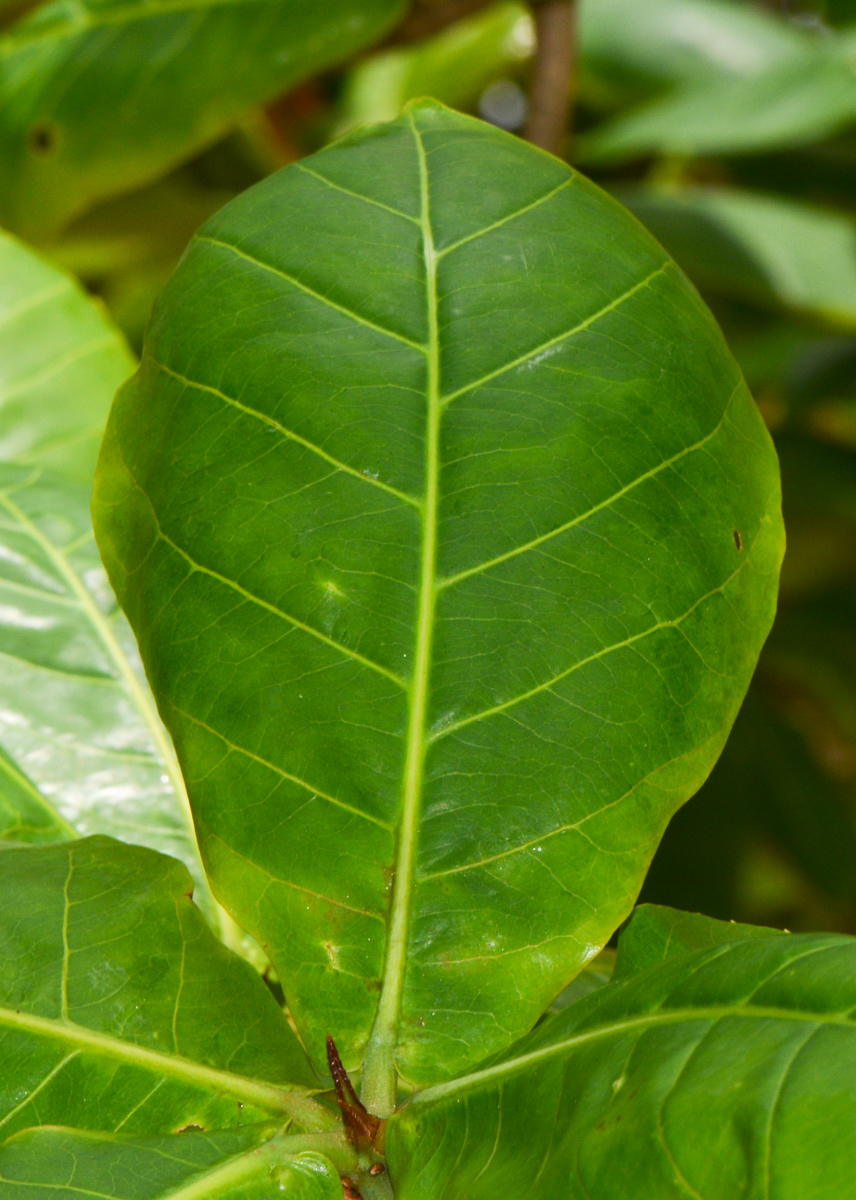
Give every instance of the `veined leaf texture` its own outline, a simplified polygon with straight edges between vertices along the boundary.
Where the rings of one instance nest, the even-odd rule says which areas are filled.
[[[176,743],[214,893],[270,953],[314,1062],[322,1069],[324,1035],[333,1032],[348,1067],[364,1064],[364,1100],[379,1113],[391,1108],[390,1069],[419,1085],[450,1078],[522,1035],[629,912],[666,821],[705,778],[726,737],[772,619],[782,542],[777,466],[768,434],[712,317],[666,253],[623,209],[565,164],[489,126],[422,101],[393,123],[361,131],[251,188],[202,227],[157,306],[140,370],[118,395],[107,430],[95,493],[96,533],[112,581],[134,628],[161,713]]]

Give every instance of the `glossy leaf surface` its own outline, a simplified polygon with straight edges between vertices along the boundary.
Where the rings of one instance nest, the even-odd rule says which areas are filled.
[[[178,1131],[187,1125],[223,1127],[284,1114],[287,1120],[318,1108],[296,1084],[313,1086],[313,1076],[287,1020],[254,970],[219,943],[190,899],[193,884],[184,866],[152,851],[97,837],[59,846],[9,848],[0,854],[0,1133],[5,1137],[34,1124],[59,1124],[95,1130],[149,1133]]]
[[[670,251],[698,285],[753,300],[783,305],[850,326],[856,325],[856,225],[851,218],[812,206],[733,189],[711,187],[678,189],[661,192],[645,187],[621,193],[621,198]]]
[[[292,1149],[303,1139],[276,1137],[251,1129],[208,1134],[193,1132],[158,1138],[107,1136],[54,1128],[26,1130],[0,1147],[0,1200],[21,1200],[22,1194],[33,1200],[55,1200],[69,1193],[87,1200],[257,1200],[342,1200],[342,1186],[338,1173],[321,1154]]]
[[[295,0],[85,0],[71,9],[62,0],[56,0],[19,21],[0,41],[0,221],[29,237],[50,232],[97,200],[151,180],[227,131],[243,114],[302,79],[346,57],[381,33],[401,9],[401,0],[327,0],[320,6]]]
[[[91,480],[107,415],[114,392],[132,371],[135,363],[121,337],[71,277],[57,270],[10,236],[0,233],[0,461],[12,460],[61,470],[84,482]]]
[[[181,858],[193,870],[203,906],[211,913],[211,902],[200,863],[181,776],[170,740],[160,721],[142,671],[134,639],[106,579],[93,536],[87,486],[37,468],[0,464],[0,750],[0,835],[15,840],[39,841],[76,834],[108,833],[128,842],[140,842]]]
[[[49,841],[100,832],[152,846],[182,858],[194,873],[202,905],[218,923],[202,870],[183,783],[171,742],[159,719],[141,668],[135,642],[104,575],[91,528],[89,488],[113,392],[133,368],[133,359],[117,333],[75,283],[8,235],[0,238],[3,271],[0,295],[0,461],[0,488],[0,806],[0,836],[17,841]]]
[[[424,102],[399,121],[358,134],[254,187],[206,224],[171,281],[150,328],[142,369],[116,399],[99,471],[95,508],[101,552],[131,622],[188,782],[204,857],[218,897],[269,950],[317,1064],[332,1031],[349,1066],[395,1058],[405,1078],[419,1082],[450,1076],[527,1029],[628,912],[667,818],[703,780],[720,749],[771,619],[781,542],[776,461],[763,424],[709,314],[662,249],[617,205],[565,165],[492,128]]]
[[[397,1200],[491,1200],[499,1194],[542,1200],[689,1200],[745,1200],[759,1196],[775,1200],[850,1200],[856,1193],[853,1164],[856,1145],[856,941],[840,934],[759,937],[676,958],[603,988],[544,1023],[503,1058],[468,1077],[422,1092],[387,1124],[387,1148]]]

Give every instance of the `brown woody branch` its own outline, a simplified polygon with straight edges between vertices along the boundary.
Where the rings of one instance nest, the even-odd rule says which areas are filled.
[[[463,18],[473,14],[495,2],[495,0],[417,0],[401,24],[397,26],[383,42],[384,46],[398,45],[420,40],[436,33]]]
[[[538,146],[555,154],[560,154],[569,126],[576,69],[577,36],[576,25],[577,0],[543,0],[533,6],[537,44],[530,104],[530,113],[525,132],[526,139]]]

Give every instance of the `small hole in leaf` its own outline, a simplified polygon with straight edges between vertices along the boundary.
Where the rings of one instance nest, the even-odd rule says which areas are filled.
[[[733,532],[733,537],[735,545],[738,551],[742,551],[743,545],[741,534],[736,528]]]
[[[55,150],[58,142],[58,132],[55,126],[50,121],[44,121],[36,124],[29,131],[28,140],[30,149],[39,156],[47,156]]]
[[[177,1130],[177,1134],[197,1131],[202,1132],[204,1131],[204,1127],[194,1123],[190,1123]]]

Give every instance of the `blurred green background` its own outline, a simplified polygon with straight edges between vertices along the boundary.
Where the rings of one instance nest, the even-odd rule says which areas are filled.
[[[626,204],[681,263],[720,321],[780,450],[789,545],[783,573],[779,616],[730,741],[708,784],[674,819],[650,872],[642,898],[715,916],[800,930],[827,929],[856,933],[856,0],[579,0],[575,113],[563,147],[567,158]],[[240,190],[361,123],[393,118],[409,98],[426,94],[518,133],[526,123],[535,44],[533,13],[521,2],[450,4],[448,0],[265,0],[159,5],[150,0],[0,0],[0,223],[54,265],[76,276],[137,353],[153,303],[198,224]],[[0,819],[22,787],[52,795],[39,773],[46,751],[38,739],[23,743],[0,713]],[[3,449],[17,435],[12,348],[0,368],[0,460],[23,462],[21,452]],[[86,479],[101,415],[80,426],[84,458],[58,465]],[[103,404],[131,361],[112,333]],[[79,831],[111,827],[78,819],[89,803],[78,795],[59,809]],[[0,331],[19,312],[22,301],[0,282]],[[6,837],[20,836],[20,820],[9,818]],[[34,322],[27,337],[46,336]]]

